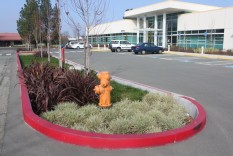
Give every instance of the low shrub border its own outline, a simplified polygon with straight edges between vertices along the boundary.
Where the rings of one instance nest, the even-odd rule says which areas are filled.
[[[195,100],[191,98],[183,96],[179,96],[184,100],[187,100],[195,106],[197,110],[197,115],[193,122],[181,128],[176,129],[158,133],[142,134],[119,135],[109,134],[103,134],[87,132],[79,131],[66,128],[53,124],[41,118],[35,114],[32,110],[26,86],[24,85],[23,80],[22,73],[19,71],[22,71],[18,53],[17,52],[16,58],[17,56],[18,71],[21,78],[19,80],[21,92],[22,107],[23,115],[25,122],[33,128],[43,134],[57,140],[72,144],[83,146],[89,146],[95,148],[108,148],[112,149],[129,148],[148,147],[153,146],[164,145],[170,143],[178,142],[186,139],[194,135],[199,132],[204,128],[206,121],[206,115],[204,110],[202,106]]]

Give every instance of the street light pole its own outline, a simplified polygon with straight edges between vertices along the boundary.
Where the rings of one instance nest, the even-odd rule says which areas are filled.
[[[61,18],[59,17],[61,17],[60,13],[61,15],[60,10],[60,0],[57,0],[58,15],[58,27],[59,41],[58,49],[59,55],[59,67],[62,68],[62,60],[61,45]]]

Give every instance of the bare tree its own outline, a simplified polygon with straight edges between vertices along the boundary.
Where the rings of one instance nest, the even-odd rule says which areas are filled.
[[[84,63],[86,76],[90,71],[90,58],[91,54],[88,37],[91,30],[92,29],[93,29],[98,25],[102,23],[103,23],[105,15],[106,8],[108,4],[108,0],[67,0],[67,3],[69,7],[73,12],[76,18],[71,18],[81,22],[85,32],[85,36],[84,41],[85,49],[84,47],[85,54],[85,58]]]
[[[50,0],[41,0],[41,4],[40,8],[41,12],[41,17],[43,22],[42,23],[43,30],[45,30],[44,34],[45,33],[46,34],[47,44],[48,61],[49,63],[50,61],[50,51],[51,35],[51,31],[52,27],[51,29],[52,23],[52,9]]]

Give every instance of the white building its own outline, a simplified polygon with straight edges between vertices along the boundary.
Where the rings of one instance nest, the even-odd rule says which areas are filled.
[[[92,30],[91,31],[91,36],[89,39],[92,44],[106,44],[115,39],[126,39],[133,43],[147,42],[151,42],[159,46],[166,47],[169,45],[175,45],[183,47],[197,48],[202,46],[220,49],[233,49],[233,7],[221,8],[220,7],[197,4],[174,0],[166,0],[166,1],[138,8],[126,10],[124,16],[123,20],[99,25]]]

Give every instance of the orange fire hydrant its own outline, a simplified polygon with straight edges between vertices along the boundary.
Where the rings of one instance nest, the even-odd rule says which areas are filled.
[[[99,100],[99,107],[104,108],[112,107],[111,106],[111,96],[110,94],[113,88],[112,87],[111,85],[110,87],[110,81],[111,77],[109,72],[99,72],[97,76],[100,81],[100,85],[95,86],[94,90],[96,94],[99,94],[100,95]]]

